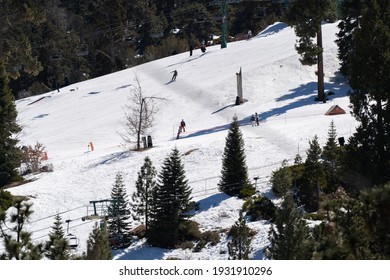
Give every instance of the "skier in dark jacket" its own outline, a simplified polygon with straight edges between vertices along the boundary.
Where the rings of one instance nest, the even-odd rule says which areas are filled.
[[[178,74],[177,70],[175,70],[170,73],[174,73],[173,74],[171,81],[175,81]]]
[[[182,129],[184,133],[185,131],[185,129],[186,125],[183,119],[182,120],[180,124],[180,125]]]

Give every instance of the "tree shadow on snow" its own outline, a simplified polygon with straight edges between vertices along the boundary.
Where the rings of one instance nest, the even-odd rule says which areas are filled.
[[[178,62],[173,64],[168,65],[164,68],[168,68],[173,66],[180,65],[190,62],[194,60],[196,60],[213,51],[207,51],[203,53],[202,53],[199,55],[195,55],[191,56],[187,59],[183,61]],[[196,51],[195,49],[194,52]]]
[[[146,243],[141,246],[140,246],[133,248],[129,248],[125,249],[121,252],[117,252],[117,257],[114,258],[117,260],[161,260],[163,259],[165,254],[171,250],[154,247],[151,247]]]
[[[273,34],[277,33],[284,29],[288,27],[288,25],[284,23],[280,22],[267,28],[258,34],[256,37],[266,37]]]
[[[234,106],[234,104],[229,104],[231,105],[228,105],[213,112],[210,114],[215,114],[220,112],[228,108],[230,108]]]
[[[219,193],[210,196],[206,198],[202,199],[198,201],[199,206],[199,210],[196,211],[196,213],[198,213],[209,210],[210,209],[219,206],[221,202],[231,197],[223,193]]]
[[[227,123],[229,124],[226,124],[209,128],[189,133],[183,134],[180,137],[180,139],[183,139],[195,137],[206,135],[223,131],[228,130],[230,127],[231,123]],[[238,121],[240,126],[250,125],[250,116]]]
[[[102,165],[111,164],[122,160],[131,156],[131,153],[128,151],[122,151],[124,152],[119,152],[107,155],[100,159],[99,160],[98,162],[90,165],[90,168],[96,167],[100,165]]]
[[[259,114],[261,120],[263,121],[270,117],[275,116],[281,115],[287,112],[287,111],[302,107],[311,105],[317,103],[324,103],[321,101],[316,101],[317,93],[317,82],[311,82],[307,84],[303,84],[298,87],[294,89],[290,90],[290,92],[276,99],[276,101],[282,101],[293,100],[292,102],[284,105],[280,107],[273,108],[267,111],[263,112]],[[324,87],[326,93],[331,92],[335,94],[327,97],[327,102],[334,98],[344,97],[350,88],[340,80],[334,79],[334,83],[325,83]]]
[[[122,89],[124,89],[131,86],[131,84],[125,84],[127,85],[123,85],[119,87],[118,87],[115,89],[116,91]]]

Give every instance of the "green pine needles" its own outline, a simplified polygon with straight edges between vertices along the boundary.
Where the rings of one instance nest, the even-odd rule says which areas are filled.
[[[4,64],[0,59],[0,188],[10,182],[15,180],[17,176],[16,168],[19,167],[21,158],[21,152],[17,145],[18,141],[15,137],[16,134],[22,130],[17,123],[17,112],[13,100],[13,96],[9,87],[9,81]]]
[[[112,202],[108,208],[108,229],[113,248],[114,247],[123,247],[130,244],[130,228],[131,224],[130,220],[131,214],[130,207],[122,175],[119,172],[116,176],[115,183],[113,186],[111,193],[111,198]]]
[[[234,116],[227,136],[222,161],[221,179],[219,183],[219,187],[220,191],[232,196],[246,197],[254,194],[254,187],[249,183],[248,176],[248,172],[245,158],[244,143],[238,121],[236,116]]]
[[[150,228],[147,235],[148,241],[151,245],[167,248],[172,248],[180,242],[183,238],[183,231],[185,222],[188,217],[187,213],[190,209],[191,203],[190,204],[192,190],[188,185],[183,165],[180,158],[178,149],[174,148],[169,156],[165,159],[161,170],[158,176],[158,182],[154,191],[153,198],[153,203],[151,215]]]

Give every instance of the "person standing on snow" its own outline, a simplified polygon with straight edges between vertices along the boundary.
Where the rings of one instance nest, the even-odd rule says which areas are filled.
[[[185,132],[185,129],[186,125],[184,121],[184,120],[183,118],[180,124],[181,129],[182,127],[183,132]]]
[[[251,119],[251,123],[252,127],[255,126],[255,122],[256,120],[255,115],[252,114]]]
[[[256,111],[255,116],[256,127],[257,126],[259,126],[259,117]]]

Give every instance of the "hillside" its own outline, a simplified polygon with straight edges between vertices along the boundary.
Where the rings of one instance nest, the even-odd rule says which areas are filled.
[[[317,93],[315,67],[302,66],[294,47],[296,40],[293,30],[282,23],[276,23],[249,40],[231,43],[224,50],[217,46],[209,47],[205,53],[197,49],[190,58],[189,53],[179,54],[112,74],[65,87],[55,91],[17,101],[18,118],[23,130],[19,137],[22,145],[34,145],[37,141],[45,145],[49,158],[54,167],[54,172],[30,176],[31,182],[9,190],[15,195],[29,196],[35,211],[29,228],[33,233],[33,240],[44,241],[57,213],[61,213],[63,221],[70,219],[69,231],[77,236],[80,242],[76,252],[81,254],[86,248],[86,240],[96,220],[81,220],[91,208],[89,201],[108,198],[117,173],[123,174],[129,196],[135,189],[135,179],[145,156],[149,156],[158,171],[163,160],[170,152],[173,147],[177,147],[181,153],[189,184],[193,189],[193,199],[200,202],[201,208],[192,219],[199,222],[202,230],[217,230],[229,228],[238,219],[238,213],[243,201],[219,193],[217,187],[221,166],[221,159],[227,133],[232,117],[236,114],[240,122],[244,138],[247,161],[251,178],[258,177],[257,186],[258,193],[274,199],[268,182],[271,171],[280,166],[282,159],[293,159],[298,152],[304,159],[309,140],[318,135],[320,144],[325,143],[330,122],[334,121],[339,137],[348,138],[354,131],[356,121],[349,113],[335,116],[324,116],[329,107],[336,104],[349,112],[348,86],[342,78],[337,75],[338,65],[336,39],[337,23],[323,25],[325,89],[335,93],[327,103],[314,102]],[[124,109],[135,83],[135,75],[139,79],[144,95],[166,98],[168,102],[160,105],[154,130],[150,132],[155,147],[140,153],[124,150],[123,141],[118,132],[123,132]],[[184,259],[227,259],[226,239],[223,234],[220,244],[197,253],[179,250],[165,250],[149,247],[141,240],[128,249],[114,252],[115,259],[161,259],[173,256]],[[257,233],[252,243],[253,249],[252,258],[263,259],[262,249],[267,246],[269,225],[266,221],[248,223]],[[246,102],[239,106],[234,106],[236,94],[236,74],[241,68],[243,75],[243,91]],[[187,130],[181,139],[175,140],[176,131],[182,118],[187,122]],[[259,113],[261,122],[259,127],[251,127],[250,116],[255,112]],[[174,68],[179,72],[176,82],[169,83]],[[95,151],[88,151],[88,145],[92,141]]]

